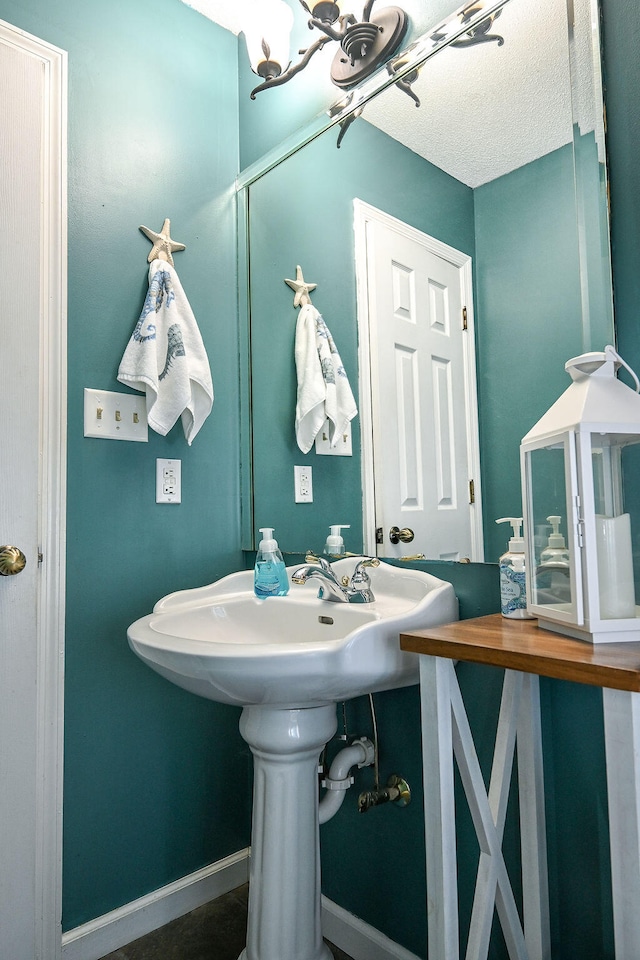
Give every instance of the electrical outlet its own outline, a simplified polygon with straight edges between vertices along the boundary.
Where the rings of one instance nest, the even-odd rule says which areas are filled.
[[[181,460],[177,459],[156,459],[156,503],[181,503]]]
[[[312,477],[312,469],[310,465],[304,465],[302,466],[294,466],[294,502],[299,503],[309,503],[313,501]]]

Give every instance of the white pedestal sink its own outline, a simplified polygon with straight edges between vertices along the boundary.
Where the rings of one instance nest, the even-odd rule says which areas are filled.
[[[364,694],[418,683],[418,657],[399,650],[399,632],[457,620],[457,604],[452,585],[422,572],[383,564],[369,572],[376,601],[366,604],[333,603],[317,599],[318,583],[312,579],[303,585],[292,585],[288,596],[258,600],[253,594],[253,571],[239,572],[206,587],[172,594],[157,603],[152,614],[132,624],[128,632],[130,648],[153,669],[181,687],[212,700],[243,706],[239,730],[254,755],[254,790],[247,946],[238,960],[330,960],[331,953],[323,942],[320,923],[320,874],[317,767],[319,755],[336,730],[336,702]],[[351,574],[359,558],[346,558],[332,565],[337,575]]]

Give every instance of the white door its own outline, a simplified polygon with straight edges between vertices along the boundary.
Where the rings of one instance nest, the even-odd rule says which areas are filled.
[[[20,548],[27,560],[21,573],[0,575],[0,957],[10,960],[53,960],[60,955],[61,717],[64,557],[64,277],[65,211],[63,166],[64,122],[64,54],[0,21],[0,121],[1,137],[0,194],[0,258],[2,281],[0,304],[0,386],[0,545]]]
[[[366,549],[388,557],[417,556],[443,560],[482,559],[482,544],[475,366],[472,319],[471,262],[468,256],[356,200],[356,235],[360,240],[357,262],[359,289],[359,323],[361,334],[361,370],[370,369],[370,380],[360,406],[370,408],[371,453],[363,440],[363,464],[373,464],[372,478],[363,484],[371,505],[364,510],[369,531]]]

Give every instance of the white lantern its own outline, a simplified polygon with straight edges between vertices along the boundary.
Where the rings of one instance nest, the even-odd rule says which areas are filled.
[[[640,382],[611,345],[601,353],[588,353],[568,361],[565,367],[574,382],[521,441],[521,461],[527,568],[528,611],[539,619],[540,627],[593,642],[640,641],[640,608],[635,604],[640,595],[638,580],[640,519]],[[637,384],[635,392],[616,377],[620,365],[628,369]]]

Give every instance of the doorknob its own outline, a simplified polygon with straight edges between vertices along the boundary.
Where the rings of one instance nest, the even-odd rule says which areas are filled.
[[[396,525],[389,530],[389,539],[392,544],[396,544],[401,541],[404,543],[410,543],[414,538],[414,531],[408,528],[399,529]]]
[[[5,576],[11,576],[20,573],[24,568],[26,564],[26,558],[20,549],[14,546],[4,545],[0,547],[0,575]]]

